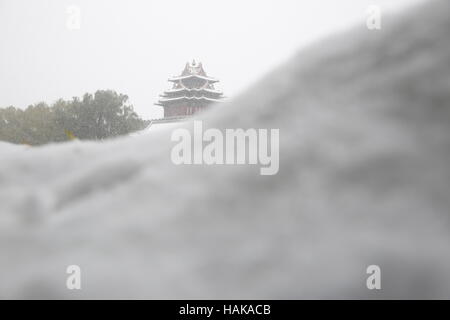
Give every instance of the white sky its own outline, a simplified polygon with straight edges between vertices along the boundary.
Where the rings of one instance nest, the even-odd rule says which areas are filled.
[[[153,105],[162,91],[170,87],[166,78],[180,73],[188,60],[202,61],[208,74],[221,80],[220,87],[231,98],[272,68],[294,54],[297,49],[324,35],[347,27],[351,24],[359,24],[365,28],[366,8],[372,4],[379,5],[384,12],[417,1],[413,0],[314,0],[308,1],[292,0],[73,0],[0,0],[0,107],[14,106],[23,107],[41,101],[51,103],[60,98],[67,99],[100,89],[112,89],[128,95],[137,112],[145,118],[162,116],[161,108]],[[81,10],[81,25],[79,30],[71,30],[65,26],[69,15],[66,11],[69,5],[77,5]]]

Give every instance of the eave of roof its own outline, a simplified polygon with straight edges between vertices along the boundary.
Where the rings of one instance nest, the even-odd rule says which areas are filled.
[[[203,97],[188,97],[182,96],[184,97],[168,98],[163,98],[158,101],[157,105],[161,105],[161,103],[168,102],[186,100],[203,100],[215,102],[222,102],[222,99],[215,99],[202,96]]]
[[[180,76],[172,77],[168,79],[168,81],[175,82],[191,78],[197,78],[208,81],[212,83],[218,82],[218,80],[214,78],[199,75],[191,74],[193,75]]]
[[[222,94],[223,92],[219,90],[203,88],[180,88],[178,89],[170,89],[163,92],[166,93],[173,93],[187,91],[189,92],[194,91],[198,92],[203,91],[213,93]]]

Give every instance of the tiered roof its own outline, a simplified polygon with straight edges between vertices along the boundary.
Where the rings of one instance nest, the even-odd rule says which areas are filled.
[[[215,89],[214,84],[218,82],[218,80],[207,75],[203,68],[202,63],[196,63],[195,60],[191,63],[187,63],[181,75],[169,78],[168,81],[173,82],[173,86],[171,89],[164,91],[164,92],[156,105],[164,106],[182,103],[183,102],[201,101],[206,103],[219,102],[223,99],[223,95],[222,91]]]

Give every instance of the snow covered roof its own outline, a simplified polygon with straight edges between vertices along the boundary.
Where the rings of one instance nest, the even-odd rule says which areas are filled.
[[[192,75],[178,76],[172,77],[167,80],[171,82],[176,82],[182,80],[194,78],[196,78],[208,81],[212,83],[218,82],[218,80],[214,78],[206,76],[203,76],[195,74],[190,74]]]
[[[205,92],[221,94],[224,93],[220,90],[204,88],[193,88],[181,87],[183,88],[174,89],[170,89],[165,91],[164,93],[173,93],[186,91],[191,92],[193,91],[198,92],[205,91]]]
[[[174,82],[191,78],[197,78],[205,80],[211,82],[218,82],[218,80],[214,78],[207,76],[206,72],[204,70],[201,62],[197,64],[194,59],[191,63],[187,62],[185,67],[181,74],[182,75],[172,77],[168,79],[168,81]]]
[[[206,76],[206,72],[204,70],[201,62],[197,64],[195,60],[193,60],[192,63],[187,62],[185,68],[182,73],[183,77],[185,75],[197,75]]]
[[[198,97],[191,97],[181,96],[183,97],[167,98],[162,98],[158,101],[157,105],[160,105],[161,102],[182,101],[180,100],[201,100],[213,102],[222,102],[222,99],[218,99],[210,98],[204,96]]]

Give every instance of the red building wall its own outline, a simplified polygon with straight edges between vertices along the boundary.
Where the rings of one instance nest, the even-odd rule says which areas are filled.
[[[179,106],[166,106],[164,109],[164,117],[185,116],[194,114],[205,109],[206,106],[193,106],[181,105]]]

